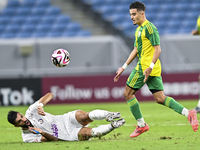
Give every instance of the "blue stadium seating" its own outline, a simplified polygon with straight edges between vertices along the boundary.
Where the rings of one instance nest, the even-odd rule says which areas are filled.
[[[0,16],[0,25],[6,25],[11,21],[9,17],[5,16]]]
[[[17,0],[9,0],[7,3],[7,7],[10,8],[16,8],[20,6],[20,2]]]
[[[63,23],[67,24],[67,23],[71,22],[71,18],[69,16],[65,15],[59,15],[59,16],[55,18],[57,19],[54,19],[56,23]]]
[[[31,11],[31,15],[40,15],[40,16],[45,14],[46,12],[46,7],[33,7]]]
[[[91,32],[87,30],[81,30],[75,35],[78,36],[91,36]]]
[[[49,7],[50,5],[50,1],[48,0],[38,0],[35,2],[35,6],[38,7]]]
[[[21,6],[20,8],[19,6],[15,13],[15,15],[21,16],[25,16],[24,17],[30,14],[31,10],[29,7],[25,7]]]
[[[71,36],[86,36],[91,35],[88,31],[82,30],[80,24],[71,20],[70,16],[62,14],[60,8],[51,5],[50,0],[22,0],[24,1],[16,0],[8,0],[7,6],[1,11],[0,16],[0,38],[13,38],[42,37],[48,37]]]
[[[48,7],[46,10],[46,13],[44,14],[48,15],[52,15],[56,16],[61,14],[61,12],[59,8],[54,6],[50,6],[52,7]]]
[[[35,1],[33,0],[24,0],[24,3],[23,1],[22,6],[29,8],[33,7],[35,5]]]
[[[148,20],[153,22],[158,29],[160,34],[190,33],[192,29],[196,26],[196,22],[197,18],[200,14],[200,1],[198,0],[191,0],[193,1],[187,0],[180,1],[170,0],[163,1],[161,0],[141,0],[141,2],[144,2],[147,8],[146,9],[146,16]],[[81,1],[88,3],[86,4],[90,4],[94,11],[96,11],[102,14],[102,18],[108,21],[108,20],[112,22],[114,27],[121,30],[124,34],[128,36],[132,35],[131,31],[130,30],[133,30],[134,26],[132,24],[132,29],[131,29],[131,25],[127,23],[121,23],[127,20],[131,19],[127,17],[125,19],[125,15],[114,15],[118,13],[117,12],[130,14],[129,13],[129,5],[134,1],[128,0],[120,0],[116,2],[117,1],[110,0],[109,4],[110,10],[103,5],[105,4],[107,0],[83,0]],[[107,14],[99,10],[103,10],[106,8],[106,12],[110,12]],[[112,7],[116,8],[114,9],[114,11]]]
[[[68,31],[77,31],[81,30],[81,25],[79,23],[75,22],[72,22],[68,23],[66,28],[67,28]]]
[[[11,19],[9,20],[11,20],[11,24],[18,24],[19,25],[24,23],[26,19],[25,20],[24,16],[15,16]]]

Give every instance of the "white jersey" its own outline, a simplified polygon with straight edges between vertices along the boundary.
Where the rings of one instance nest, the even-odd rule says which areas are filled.
[[[43,131],[50,134],[59,139],[69,141],[74,141],[78,140],[78,133],[83,126],[79,123],[78,122],[75,117],[75,113],[76,111],[69,112],[63,115],[52,115],[48,113],[45,112],[46,115],[45,116],[39,115],[37,109],[39,105],[39,101],[36,102],[30,106],[26,112],[25,117],[31,122],[34,127],[39,128]],[[32,133],[28,130],[22,130],[22,137],[24,142],[41,142],[41,139],[42,135],[40,134],[36,134]]]

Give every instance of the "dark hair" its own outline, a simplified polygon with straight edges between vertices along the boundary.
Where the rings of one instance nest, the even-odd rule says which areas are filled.
[[[130,9],[137,9],[137,11],[145,11],[146,9],[145,4],[141,2],[135,1],[137,2],[133,2],[130,6]]]
[[[9,111],[8,116],[7,114],[7,118],[8,122],[9,122],[14,125],[15,125],[15,121],[17,117],[17,113],[19,112],[13,111]]]

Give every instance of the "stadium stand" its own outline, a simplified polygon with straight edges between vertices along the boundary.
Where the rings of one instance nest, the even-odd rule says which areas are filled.
[[[181,33],[186,34],[191,32],[191,30],[195,28],[198,15],[200,15],[200,1],[198,0],[194,0],[192,1],[188,0],[184,0],[180,2],[172,0],[161,1],[159,0],[142,0],[140,1],[144,2],[147,8],[146,11],[146,16],[148,20],[153,22],[157,27],[161,35],[164,34],[179,34]],[[115,28],[120,30],[127,36],[133,36],[133,32],[129,33],[131,29],[127,22],[125,23],[124,24],[125,19],[125,17],[128,22],[129,10],[129,5],[134,1],[130,0],[120,0],[116,1],[112,0],[82,0],[82,2],[91,7],[93,11],[100,14],[104,20],[110,22],[113,26]],[[130,24],[132,23],[132,22],[129,18]],[[134,29],[133,25],[132,27],[132,31]]]
[[[73,36],[87,36],[91,35],[90,31],[86,31],[82,29],[80,24],[71,20],[70,16],[62,14],[60,8],[57,7],[52,5],[51,4],[50,0],[22,0],[24,1],[16,0],[8,0],[6,6],[1,10],[0,17],[0,38],[24,38],[31,37],[35,38],[40,37],[50,37]],[[69,32],[69,34],[66,33]]]
[[[50,0],[7,0],[7,5],[1,10],[0,17],[0,38],[37,37],[42,37],[75,36],[88,36],[92,35],[90,30],[86,30],[82,29],[82,25],[78,22],[72,21],[70,15],[64,15],[59,7],[52,5]],[[180,2],[172,0],[161,1],[159,0],[141,0],[147,7],[146,11],[146,15],[147,19],[155,24],[159,31],[160,35],[167,34],[189,34],[191,30],[195,28],[196,24],[196,20],[200,12],[200,0],[194,0],[192,1],[188,0],[184,0]],[[102,20],[111,24],[111,28],[120,32],[124,37],[132,38],[136,27],[132,25],[132,21],[130,19],[129,10],[129,6],[132,0],[75,0],[90,7],[93,12],[98,14],[101,16]],[[46,27],[45,31],[43,29]],[[18,30],[15,28],[18,27]]]

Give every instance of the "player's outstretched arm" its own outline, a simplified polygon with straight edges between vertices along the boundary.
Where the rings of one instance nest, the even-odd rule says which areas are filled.
[[[116,75],[114,78],[114,82],[117,82],[118,81],[120,76],[122,73],[130,63],[134,60],[137,55],[137,47],[134,47],[133,51],[131,52],[127,60],[124,65],[117,70]]]
[[[43,106],[47,104],[53,97],[53,93],[47,93],[47,94],[40,98],[39,101],[39,105],[37,109],[38,109],[38,114],[41,115],[45,116],[46,115],[43,109]]]
[[[29,131],[35,134],[41,134],[42,136],[41,140],[42,142],[53,141],[58,141],[59,139],[55,137],[50,134],[47,133],[43,131],[39,128],[37,128],[29,127]]]
[[[48,93],[39,99],[39,103],[43,103],[41,104],[46,105],[53,97],[53,93]]]

